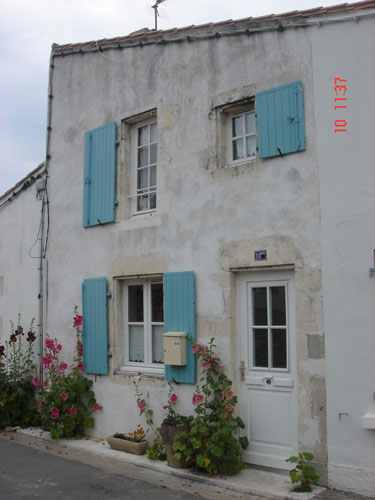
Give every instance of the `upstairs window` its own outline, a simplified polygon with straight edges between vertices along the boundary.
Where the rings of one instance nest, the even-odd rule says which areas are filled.
[[[141,122],[134,125],[133,144],[134,142],[133,165],[134,180],[133,178],[134,193],[132,197],[134,201],[133,213],[141,213],[150,212],[156,210],[156,200],[157,194],[156,190],[157,182],[157,125],[156,120],[150,120],[146,122]]]
[[[229,144],[228,151],[228,163],[234,163],[246,161],[256,158],[256,141],[255,118],[255,113],[252,111],[245,111],[240,113],[230,114],[228,117],[228,121],[227,128],[229,137],[228,140]]]

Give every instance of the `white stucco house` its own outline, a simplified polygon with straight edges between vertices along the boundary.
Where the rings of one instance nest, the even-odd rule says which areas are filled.
[[[163,332],[184,331],[204,343],[212,337],[239,396],[239,411],[245,422],[250,445],[242,455],[246,463],[283,469],[287,457],[300,451],[312,451],[323,484],[367,494],[375,493],[375,278],[374,274],[375,222],[375,101],[375,1],[366,1],[296,12],[161,31],[142,30],[123,37],[69,45],[53,45],[51,53],[46,161],[37,173],[45,173],[37,194],[33,183],[15,197],[12,190],[0,197],[0,336],[5,338],[10,318],[39,314],[39,334],[57,337],[69,356],[73,348],[71,312],[76,303],[83,310],[85,370],[94,381],[95,392],[104,410],[96,415],[95,436],[106,436],[139,423],[132,380],[137,379],[160,420],[169,380],[177,383],[180,413],[192,413],[191,397],[196,377],[195,359],[189,349],[185,366],[163,366]],[[40,262],[26,256],[37,235],[41,236]]]

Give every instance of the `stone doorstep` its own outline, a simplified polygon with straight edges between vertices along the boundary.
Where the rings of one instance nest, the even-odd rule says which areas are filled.
[[[58,443],[69,448],[87,452],[96,455],[109,458],[148,469],[178,477],[195,481],[199,481],[220,488],[257,496],[271,500],[309,500],[326,489],[319,486],[313,487],[313,493],[298,493],[291,491],[291,483],[289,477],[285,475],[251,468],[246,469],[234,476],[220,476],[211,477],[201,473],[169,467],[166,462],[149,460],[145,455],[139,456],[124,452],[111,449],[104,438],[85,438],[81,440],[67,439],[59,439]],[[25,429],[15,428],[8,428],[21,434],[48,441],[55,441],[50,438],[49,433],[39,428],[29,428]]]

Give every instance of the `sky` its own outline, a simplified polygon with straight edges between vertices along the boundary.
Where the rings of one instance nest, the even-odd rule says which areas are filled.
[[[153,0],[62,0],[56,3],[49,0],[0,0],[0,195],[7,191],[43,161],[45,156],[48,76],[49,57],[52,43],[74,43],[126,35],[144,27],[154,29]],[[339,0],[167,0],[160,7],[160,16],[158,20],[158,29],[166,29],[226,20],[260,16],[341,3]]]

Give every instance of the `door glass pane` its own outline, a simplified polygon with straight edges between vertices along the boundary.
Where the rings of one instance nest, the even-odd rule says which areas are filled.
[[[164,323],[163,308],[163,283],[155,283],[151,285],[151,291],[152,313],[152,322],[159,322]]]
[[[287,368],[287,345],[286,330],[282,329],[271,329],[272,343],[272,368]]]
[[[253,325],[267,325],[267,287],[258,287],[256,288],[252,288],[252,293],[253,315]]]
[[[128,287],[128,314],[129,322],[143,322],[143,285],[132,285]]]
[[[246,137],[246,155],[247,157],[251,157],[256,155],[256,145],[255,136],[250,136]]]
[[[129,325],[129,361],[134,362],[144,362],[144,329],[143,325]]]
[[[164,358],[163,343],[163,338],[162,336],[164,332],[164,326],[160,325],[153,325],[152,328],[152,363],[163,363]]]
[[[272,322],[271,324],[275,326],[286,326],[286,309],[285,290],[285,286],[276,286],[270,288],[271,294],[271,307],[272,315],[271,313]]]
[[[268,329],[253,329],[253,358],[254,366],[259,367],[268,367]]]
[[[245,122],[246,134],[251,134],[255,133],[255,124],[254,113],[247,113],[245,116]]]
[[[243,135],[243,115],[241,115],[232,119],[232,137],[237,137]]]
[[[143,126],[138,129],[138,146],[142,146],[148,144],[148,126]]]
[[[233,146],[233,160],[235,160],[243,158],[243,139],[241,138],[242,139],[235,140],[232,142]]]

